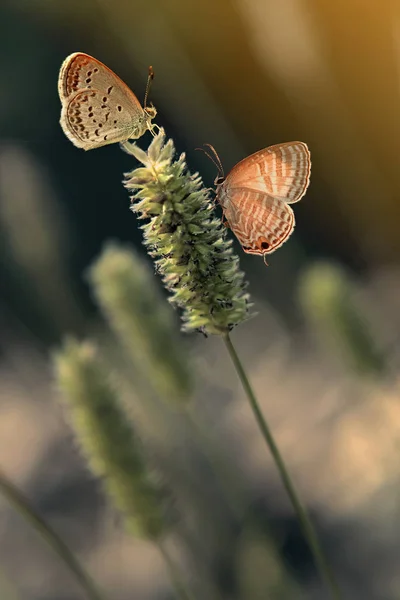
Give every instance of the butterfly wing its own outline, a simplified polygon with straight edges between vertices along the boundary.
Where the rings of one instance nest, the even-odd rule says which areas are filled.
[[[67,57],[61,66],[58,83],[58,89],[62,105],[62,109],[60,123],[65,134],[76,146],[86,150],[129,139],[136,139],[145,133],[147,128],[151,129],[151,117],[143,109],[137,98],[125,83],[112,71],[105,65],[96,59],[86,54],[77,52]]]
[[[83,90],[90,89],[104,90],[109,96],[113,91],[112,86],[124,92],[124,95],[129,97],[132,104],[136,105],[138,110],[142,110],[140,103],[128,86],[110,69],[107,66],[96,59],[84,53],[77,52],[70,55],[65,59],[60,69],[58,84],[58,89],[61,101],[78,92]]]
[[[283,200],[288,203],[295,203],[303,197],[308,187],[310,179],[311,164],[310,153],[306,144],[302,142],[295,141],[271,146],[255,153],[239,162],[231,171],[226,178],[225,183],[228,188],[246,188],[259,191]]]
[[[132,138],[134,139],[140,137],[148,127],[146,115],[139,105],[139,111],[135,105],[130,105],[122,98],[118,89],[112,94],[106,94],[95,89],[85,89],[72,95],[64,101],[62,109],[60,123],[65,134],[77,147],[87,150]]]
[[[272,253],[286,241],[293,231],[295,224],[294,212],[289,205],[283,200],[265,193],[242,188],[236,188],[229,190],[227,196],[224,210],[224,214],[230,227],[242,246],[244,251],[248,253],[262,255]]]

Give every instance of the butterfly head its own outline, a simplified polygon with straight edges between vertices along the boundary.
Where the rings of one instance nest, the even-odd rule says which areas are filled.
[[[211,144],[207,143],[203,145],[206,146],[211,150],[211,154],[203,148],[196,148],[199,150],[203,151],[206,155],[213,163],[217,168],[218,172],[216,177],[214,180],[215,191],[216,195],[216,199],[222,204],[221,200],[222,194],[222,187],[225,181],[225,177],[223,168],[222,163],[220,159],[218,154],[215,149]]]
[[[225,180],[225,177],[218,174],[215,179],[214,182],[214,186],[216,187],[216,191],[217,190],[221,187]]]
[[[145,132],[148,128],[154,137],[155,134],[153,130],[156,126],[157,127],[152,121],[155,117],[157,115],[157,111],[153,104],[149,105],[144,108],[144,112],[143,127]]]
[[[155,117],[157,114],[157,110],[154,106],[153,104],[150,105],[145,107],[144,110],[144,111],[148,118],[148,121],[150,121],[155,118]]]
[[[221,206],[224,210],[226,208],[227,200],[228,200],[226,190],[226,186],[224,185],[226,180],[225,178],[219,175],[215,178],[214,182],[215,188],[216,200]]]

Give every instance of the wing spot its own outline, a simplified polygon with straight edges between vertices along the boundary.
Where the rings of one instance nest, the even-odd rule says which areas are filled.
[[[110,86],[107,90],[108,96],[110,94],[113,88],[113,86]]]
[[[94,68],[93,72],[96,73],[98,72],[98,68]]]
[[[122,106],[118,105],[117,108],[117,109],[120,113],[122,110]]]
[[[89,84],[90,84],[92,80],[91,79],[89,76],[86,80],[86,83]]]
[[[258,245],[261,250],[267,250],[270,248],[270,244],[265,237],[261,237],[258,241]]]

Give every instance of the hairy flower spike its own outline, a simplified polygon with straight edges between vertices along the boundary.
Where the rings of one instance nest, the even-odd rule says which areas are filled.
[[[124,514],[127,528],[134,533],[138,533],[149,539],[158,540],[165,531],[163,508],[166,498],[162,487],[152,479],[142,457],[141,446],[131,424],[126,416],[116,392],[108,378],[103,365],[97,355],[96,348],[90,343],[79,343],[70,339],[55,357],[55,367],[57,380],[76,436],[93,472],[102,478],[106,490],[116,506]]]
[[[367,374],[383,375],[387,369],[386,359],[375,338],[374,329],[363,309],[357,302],[355,292],[357,287],[342,268],[333,264],[321,262],[313,265],[306,270],[301,279],[299,289],[299,297],[305,313],[323,340],[334,347],[342,358],[347,359],[352,368],[360,373]]]
[[[151,268],[132,250],[113,243],[107,245],[99,257],[93,264],[89,273],[89,279],[95,296],[109,322],[111,327],[128,351],[133,362],[147,378],[161,397],[175,405],[183,405],[190,397],[191,386],[187,356],[176,335],[173,310],[161,297]]]
[[[225,334],[249,317],[249,296],[246,292],[247,283],[238,265],[239,259],[233,253],[231,240],[226,237],[226,230],[222,225],[221,220],[214,217],[214,208],[198,174],[192,175],[188,172],[184,154],[174,161],[175,149],[172,140],[165,141],[165,135],[162,129],[152,142],[146,153],[134,144],[127,142],[123,144],[124,149],[144,165],[127,174],[125,184],[127,189],[134,192],[132,196],[132,211],[137,214],[139,219],[150,219],[141,227],[144,232],[144,242],[150,255],[155,261],[156,269],[162,276],[164,284],[171,293],[170,302],[181,310],[185,331],[198,330],[206,334]]]

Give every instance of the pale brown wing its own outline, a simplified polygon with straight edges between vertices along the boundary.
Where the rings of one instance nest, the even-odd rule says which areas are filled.
[[[302,142],[296,141],[275,145],[259,151],[240,161],[230,172],[226,178],[225,183],[230,189],[239,187],[263,192],[288,203],[298,202],[304,195],[309,184],[311,165],[310,153],[306,144]]]
[[[106,94],[111,95],[113,91],[113,86],[119,89],[124,95],[129,97],[131,103],[136,104],[138,110],[143,110],[139,101],[127,85],[110,69],[104,64],[93,57],[83,53],[77,52],[68,56],[64,61],[60,69],[58,84],[59,95],[62,102],[71,95],[76,93],[85,89],[95,89],[104,91]]]
[[[117,89],[109,96],[95,89],[87,89],[70,96],[64,103],[62,109],[60,123],[65,134],[78,147],[87,150],[117,142],[124,141],[130,138],[135,139],[141,136],[148,127],[146,116],[143,110],[137,111],[135,105],[124,104],[123,99],[119,97],[119,90]]]
[[[242,246],[244,251],[248,253],[264,255],[272,253],[286,241],[294,230],[295,220],[293,211],[285,201],[262,192],[253,191],[243,188],[235,188],[229,190],[224,214],[230,227]]]

